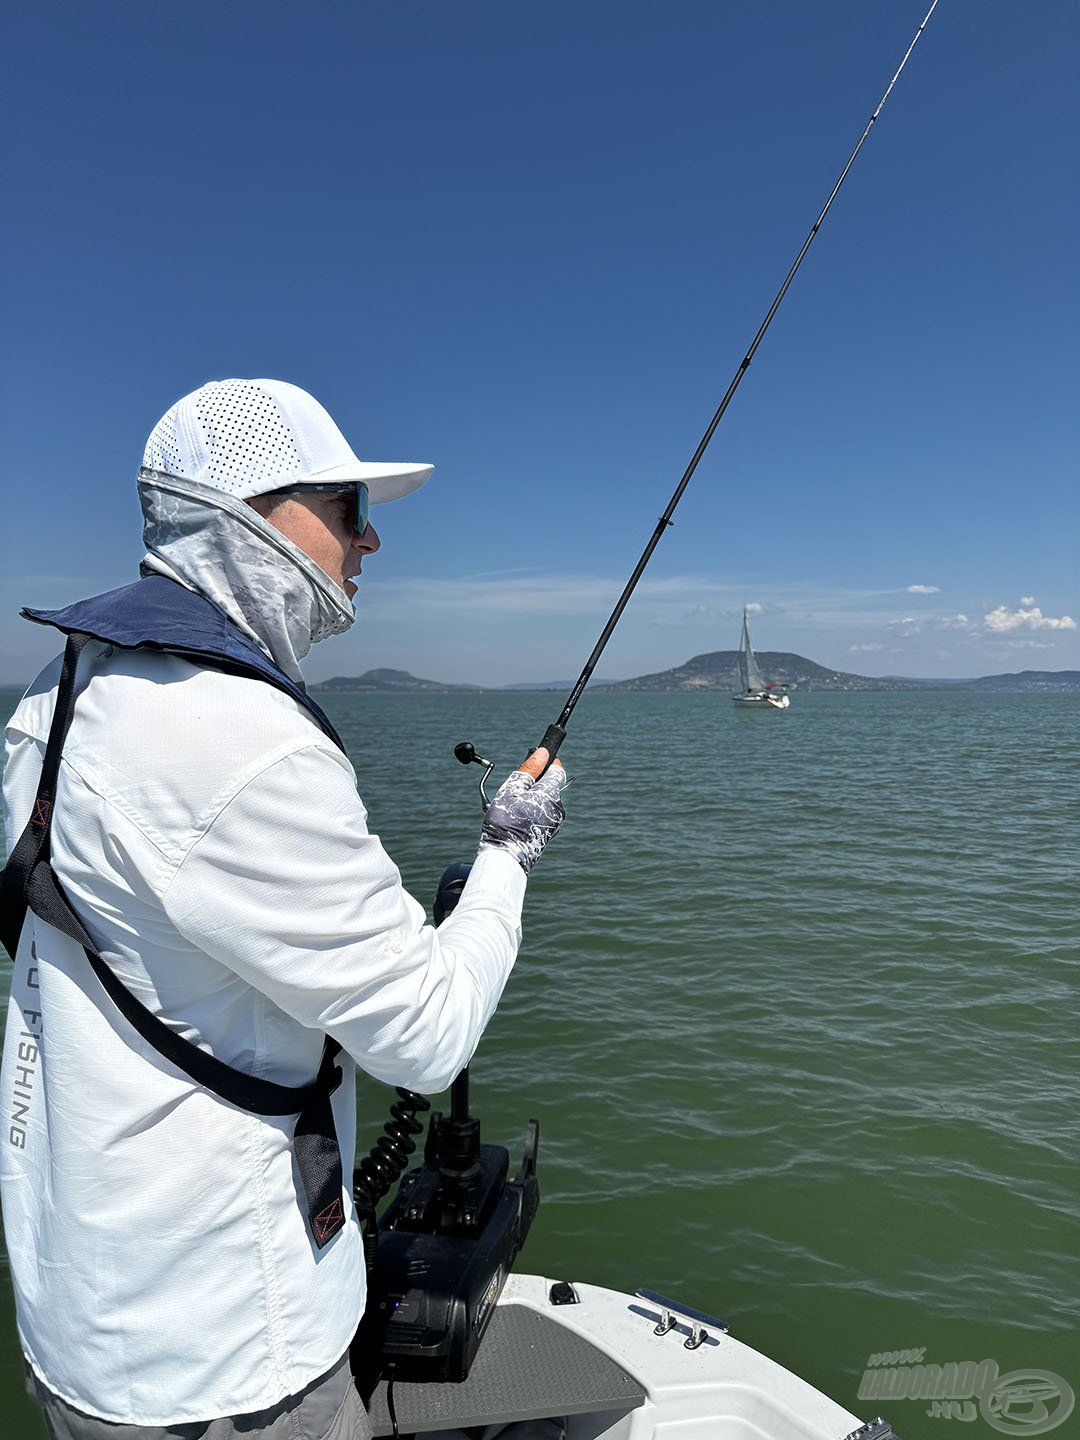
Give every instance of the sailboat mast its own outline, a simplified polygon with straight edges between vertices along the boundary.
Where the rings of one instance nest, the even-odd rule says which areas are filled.
[[[738,656],[738,666],[740,679],[744,692],[750,692],[750,646],[747,609],[743,608],[742,626]]]

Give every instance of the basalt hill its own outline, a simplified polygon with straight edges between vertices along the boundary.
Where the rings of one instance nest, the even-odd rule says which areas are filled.
[[[310,685],[310,691],[321,693],[343,692],[352,693],[440,693],[455,691],[472,691],[482,688],[474,685],[440,682],[418,678],[403,670],[387,668],[369,669],[360,676],[341,676]]]
[[[619,682],[597,682],[592,688],[612,692],[671,692],[709,690],[731,692],[740,688],[736,650],[702,653],[672,669]],[[784,681],[803,690],[892,691],[919,688],[919,682],[900,679],[878,679],[832,670],[791,652],[756,652],[760,668],[767,681]],[[481,686],[425,680],[400,670],[376,669],[354,677],[339,677],[311,685],[311,692],[389,693],[431,693],[479,690]],[[571,680],[543,685],[492,687],[569,690]]]
[[[803,691],[890,692],[942,688],[1004,693],[1080,693],[1080,671],[1028,671],[961,680],[923,680],[904,677],[870,677],[829,669],[792,652],[756,651],[760,670],[767,681],[785,682]],[[596,682],[592,689],[610,692],[671,693],[705,691],[732,693],[740,688],[736,649],[700,654],[674,668],[618,682]],[[313,693],[423,693],[477,692],[485,688],[477,685],[421,679],[399,669],[372,669],[359,676],[341,676],[309,686]],[[509,690],[550,690],[566,694],[574,682],[567,680],[490,688]]]
[[[741,688],[738,667],[738,650],[725,650],[697,655],[681,665],[668,670],[596,687],[611,691],[666,692],[718,690],[730,693]],[[830,669],[791,652],[756,651],[760,671],[767,682],[786,682],[803,690],[856,691],[895,691],[919,688],[917,682],[901,679],[867,677]]]

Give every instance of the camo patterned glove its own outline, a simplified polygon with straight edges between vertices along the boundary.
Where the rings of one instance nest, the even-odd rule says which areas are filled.
[[[536,863],[549,839],[557,832],[565,814],[559,793],[568,780],[562,765],[555,762],[538,781],[522,770],[515,770],[501,786],[485,814],[479,848],[500,848],[511,854],[527,875]]]

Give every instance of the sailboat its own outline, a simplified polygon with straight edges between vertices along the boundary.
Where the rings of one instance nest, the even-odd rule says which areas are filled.
[[[786,684],[764,683],[751,644],[748,623],[748,612],[744,606],[738,661],[742,690],[732,696],[734,704],[744,706],[754,706],[760,709],[786,709],[790,703]]]

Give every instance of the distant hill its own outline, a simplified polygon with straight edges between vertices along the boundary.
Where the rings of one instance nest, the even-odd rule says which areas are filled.
[[[829,669],[792,652],[756,652],[760,669],[767,681],[782,681],[806,691],[891,692],[938,688],[960,689],[1004,693],[1080,693],[1080,671],[1027,671],[962,680],[897,677],[870,677]],[[595,682],[592,689],[609,692],[669,693],[703,691],[732,692],[740,688],[737,650],[703,653],[672,669],[621,681]],[[569,691],[573,682],[524,682],[496,688],[418,678],[403,670],[377,668],[354,677],[341,676],[309,686],[312,693],[479,693],[486,689],[509,691]]]
[[[480,686],[472,684],[434,681],[416,677],[402,670],[380,668],[370,670],[356,677],[340,676],[326,681],[313,683],[307,688],[314,693],[342,692],[347,693],[406,692],[415,693],[449,693],[466,692],[481,693],[485,691],[526,692],[542,691],[569,692],[574,681],[519,682],[501,686]]]
[[[1042,692],[1047,693],[1080,693],[1080,671],[1070,670],[1053,672],[1049,671],[1026,670],[1021,672],[987,676],[959,683],[970,689],[991,692],[1022,693]]]
[[[607,691],[671,692],[705,690],[735,691],[740,688],[737,649],[699,654],[681,665],[665,671],[595,687]],[[920,688],[917,682],[895,678],[875,678],[829,669],[794,653],[755,651],[759,667],[766,681],[784,681],[803,690],[853,691],[896,691]]]
[[[510,691],[555,691],[568,692],[573,688],[574,680],[565,680],[563,681],[531,682],[518,682],[499,687],[503,690]]]
[[[437,693],[477,691],[483,687],[434,681],[418,678],[405,671],[387,668],[375,668],[354,677],[335,677],[326,681],[312,684],[308,689],[314,693],[348,692],[353,693],[376,693],[380,692]]]

